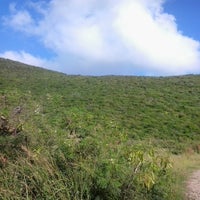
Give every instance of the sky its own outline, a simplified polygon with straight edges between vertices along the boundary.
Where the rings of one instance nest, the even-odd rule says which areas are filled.
[[[41,67],[69,74],[84,75],[119,75],[168,76],[190,74],[200,74],[200,28],[199,24],[200,14],[199,10],[200,6],[200,0],[25,0],[0,0],[0,57],[6,58]]]

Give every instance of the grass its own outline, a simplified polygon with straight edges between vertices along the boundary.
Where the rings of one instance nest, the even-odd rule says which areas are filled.
[[[200,125],[200,76],[194,75],[171,77],[135,77],[107,76],[101,77],[71,76],[30,66],[4,59],[0,59],[0,113],[1,117],[0,124],[0,199],[12,199],[14,194],[16,199],[155,199],[171,199],[176,197],[180,199],[181,194],[174,190],[179,183],[183,183],[182,172],[187,175],[189,166],[196,166],[196,162],[183,156],[187,153],[199,153]],[[171,166],[170,157],[175,158],[173,170]],[[180,171],[178,164],[179,159],[184,164]],[[178,179],[174,180],[174,174]]]
[[[174,189],[176,196],[176,198],[181,200],[185,199],[184,196],[184,195],[186,192],[186,185],[190,175],[191,175],[192,172],[198,169],[199,169],[200,163],[200,155],[196,153],[187,152],[187,153],[179,155],[172,155],[171,157],[173,164],[173,171],[174,175],[176,178],[174,184]]]

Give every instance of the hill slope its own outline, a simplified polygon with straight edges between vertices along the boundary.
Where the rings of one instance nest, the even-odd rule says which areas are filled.
[[[1,93],[6,97],[8,102],[12,100],[13,104],[10,108],[21,105],[23,108],[25,102],[24,98],[29,98],[30,102],[37,104],[29,109],[34,109],[40,108],[42,116],[51,123],[52,128],[56,129],[65,126],[63,121],[67,117],[74,125],[80,134],[88,134],[96,127],[100,127],[106,130],[115,129],[125,132],[132,138],[152,138],[169,140],[173,148],[174,142],[183,144],[200,138],[200,76],[189,76],[157,78],[145,77],[119,77],[115,76],[99,77],[71,76],[67,76],[63,74],[24,65],[10,61],[0,60],[0,77]]]
[[[170,152],[177,154],[189,149],[199,152],[200,126],[200,76],[160,77],[128,77],[108,76],[100,77],[70,76],[8,60],[0,59],[0,113],[1,117],[0,124],[0,182],[1,186],[0,193],[0,198],[9,199],[14,195],[21,199],[150,199],[170,199],[174,194],[170,186],[171,178],[168,173],[170,165],[167,157],[160,153],[160,149],[165,149]]]

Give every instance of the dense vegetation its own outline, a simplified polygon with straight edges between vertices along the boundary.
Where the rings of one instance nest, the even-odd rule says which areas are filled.
[[[200,151],[199,141],[200,137],[200,76],[193,75],[176,77],[129,77],[107,76],[101,77],[69,76],[7,60],[0,58],[0,189],[0,199],[139,199],[169,199],[174,197],[173,182],[171,166],[169,159],[169,154],[178,154],[188,151]]]

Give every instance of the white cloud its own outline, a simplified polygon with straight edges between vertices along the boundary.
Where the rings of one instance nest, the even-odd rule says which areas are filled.
[[[16,11],[12,5],[11,14],[5,22],[13,28],[38,36],[42,41],[46,47],[52,49],[57,55],[57,62],[64,67],[63,71],[67,72],[79,69],[83,71],[94,71],[97,66],[96,71],[100,71],[101,64],[105,66],[101,69],[110,73],[109,65],[114,70],[113,66],[121,64],[121,72],[126,74],[126,70],[132,66],[133,71],[145,71],[152,74],[173,74],[196,73],[200,71],[198,67],[200,63],[200,43],[184,35],[177,28],[175,17],[163,11],[164,0],[104,0],[100,1],[96,0],[52,0],[48,3],[44,4],[29,4],[37,10],[43,17],[35,20],[31,14],[30,7],[26,10]],[[76,66],[76,69],[68,68],[69,65]],[[73,60],[68,58],[73,56]]]
[[[10,5],[10,10],[11,10],[13,14],[12,15],[8,17],[4,17],[4,24],[7,25],[7,24],[17,30],[27,32],[32,32],[32,28],[34,25],[34,21],[28,11],[24,10],[25,11],[16,11],[15,9],[15,5],[13,4]]]
[[[15,51],[5,51],[7,52],[0,53],[0,57],[6,58],[9,59],[16,61],[17,61],[27,64],[35,66],[39,66],[51,69],[55,69],[56,66],[54,62],[51,62],[47,60],[43,59],[39,57],[34,56],[24,51],[17,52]]]
[[[199,42],[193,40],[189,38],[182,35],[178,31],[176,26],[174,17],[168,14],[160,12],[154,12],[154,16],[151,14],[152,10],[150,10],[138,1],[138,2],[129,1],[129,3],[120,6],[117,19],[115,23],[116,29],[127,48],[129,53],[131,54],[135,61],[142,65],[156,70],[161,71],[172,73],[182,73],[186,72],[192,68],[195,70],[198,65],[199,61]]]

